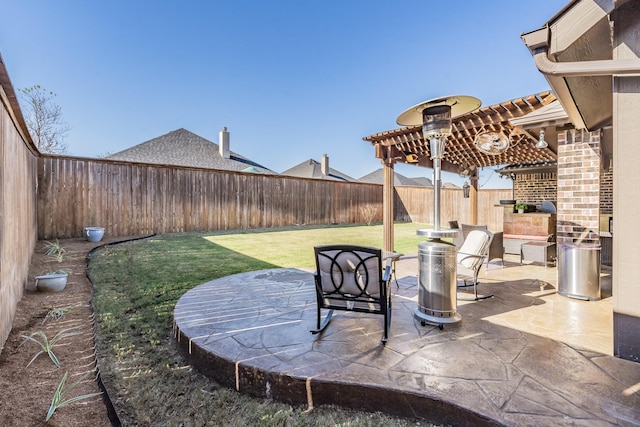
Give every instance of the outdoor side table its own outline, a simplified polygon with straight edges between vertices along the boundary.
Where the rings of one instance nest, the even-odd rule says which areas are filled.
[[[555,242],[530,241],[522,244],[521,247],[521,255],[520,264],[522,265],[523,261],[526,260],[543,263],[546,269],[548,261],[553,261],[555,258]]]
[[[399,289],[399,285],[396,274],[396,261],[397,261],[405,254],[396,252],[385,251],[383,254],[383,260],[390,259],[391,259],[392,263],[392,275],[396,283],[396,285]]]

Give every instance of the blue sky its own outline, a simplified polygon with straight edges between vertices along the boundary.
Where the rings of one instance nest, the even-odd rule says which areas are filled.
[[[490,105],[550,89],[546,81],[537,70],[520,34],[539,28],[567,4],[567,0],[430,1],[424,0],[303,0],[151,1],[18,0],[3,3],[0,31],[0,50],[16,90],[38,84],[57,94],[56,101],[71,129],[66,140],[71,155],[92,157],[124,149],[182,127],[217,143],[219,130],[225,125],[231,133],[231,149],[279,173],[310,158],[318,160],[326,153],[332,167],[357,179],[381,167],[365,136],[396,128],[395,118],[408,107],[426,99],[453,94],[472,95]],[[498,179],[489,169],[481,171],[480,183],[484,188],[511,187],[510,181]],[[395,170],[409,177],[431,176],[431,169],[400,165]],[[443,174],[443,180],[461,184],[460,176]]]

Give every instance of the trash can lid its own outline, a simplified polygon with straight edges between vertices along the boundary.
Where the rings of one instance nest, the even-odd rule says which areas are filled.
[[[573,248],[581,250],[600,250],[602,246],[598,243],[577,243],[573,242],[575,243],[561,243],[558,247],[562,249],[569,248]]]

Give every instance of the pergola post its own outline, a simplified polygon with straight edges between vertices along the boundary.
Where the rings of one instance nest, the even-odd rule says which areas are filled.
[[[470,190],[469,194],[470,212],[470,223],[477,226],[478,220],[478,179],[477,170],[475,171],[477,172],[470,176]]]
[[[393,160],[387,158],[382,161],[383,167],[383,250],[385,251],[394,252],[394,164]]]

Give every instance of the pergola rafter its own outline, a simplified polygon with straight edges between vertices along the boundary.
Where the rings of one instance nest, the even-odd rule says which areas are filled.
[[[448,138],[447,152],[443,160],[442,170],[456,172],[459,166],[475,166],[476,168],[512,164],[523,164],[556,161],[556,154],[553,147],[535,148],[536,136],[512,125],[509,120],[531,113],[555,100],[555,96],[551,91],[531,95],[482,108],[454,119],[452,125],[452,133]],[[394,162],[416,164],[415,157],[408,161],[406,156],[413,155],[417,156],[417,163],[421,164],[421,159],[430,157],[429,143],[423,139],[421,126],[411,126],[375,134],[362,139],[376,145],[395,147],[397,155]],[[474,144],[475,135],[484,130],[488,130],[502,132],[511,139],[511,145],[503,154],[489,155],[478,151]]]
[[[451,133],[447,138],[447,148],[440,169],[444,171],[462,174],[469,177],[471,183],[470,196],[470,209],[472,222],[477,221],[477,203],[478,169],[483,167],[551,162],[555,162],[557,146],[550,143],[546,148],[536,148],[539,136],[512,124],[510,120],[530,114],[556,100],[555,94],[548,91],[481,108],[453,119]],[[384,250],[393,251],[393,171],[395,163],[403,163],[433,168],[429,141],[425,141],[422,131],[422,126],[418,125],[386,131],[363,138],[374,146],[376,155],[384,165],[383,208]],[[484,131],[502,132],[509,140],[509,147],[503,152],[492,155],[479,151],[474,144],[475,136]]]

